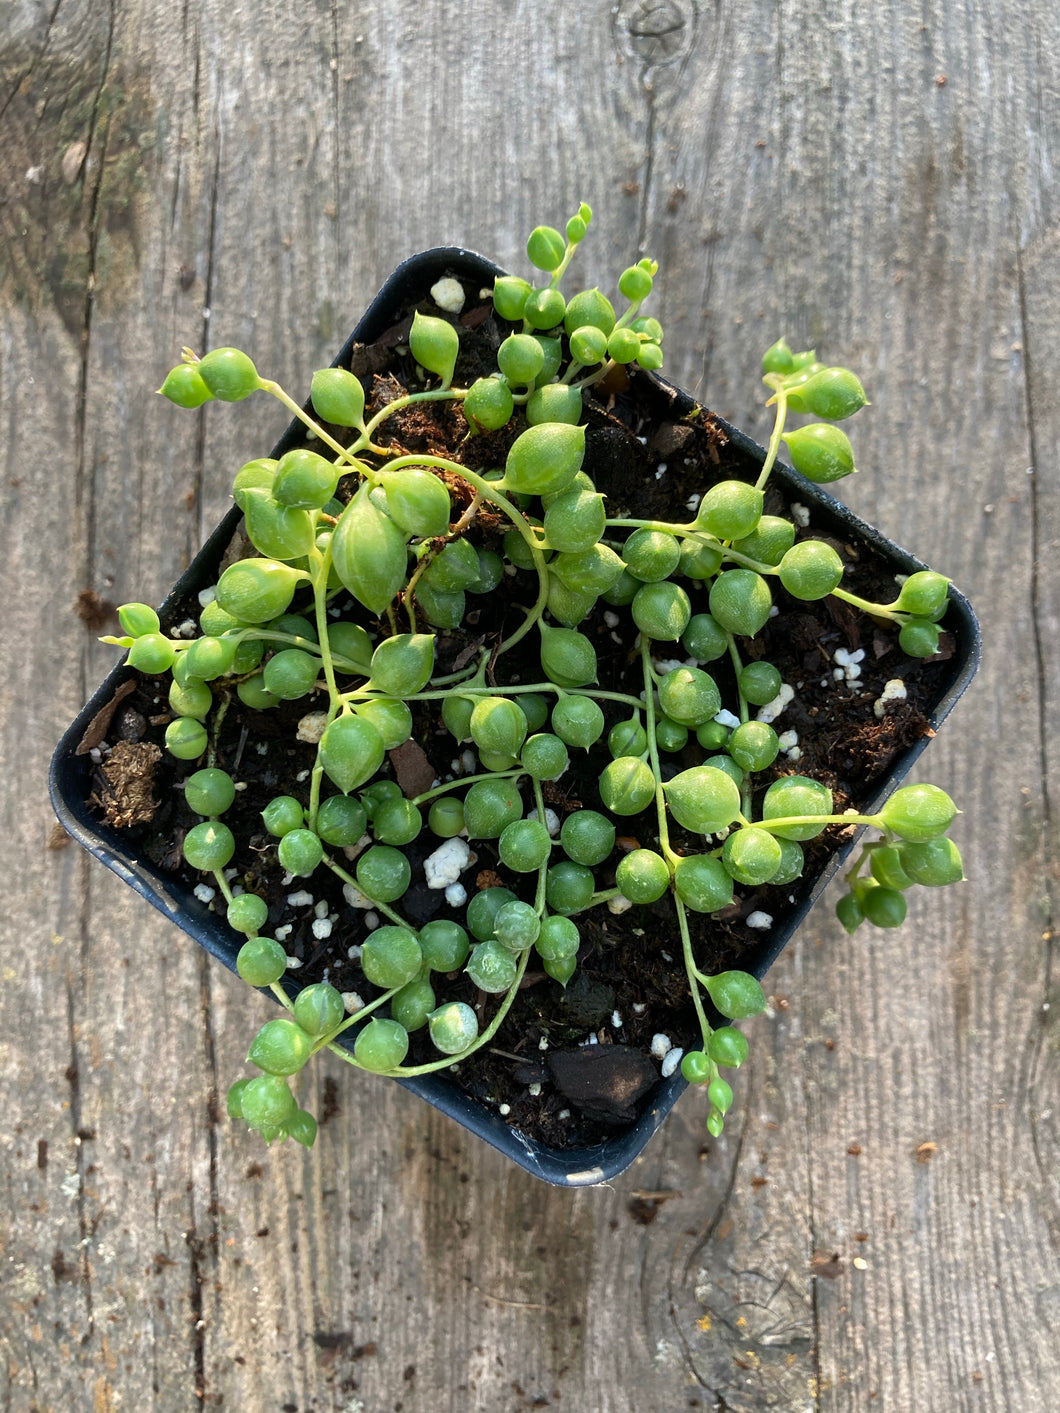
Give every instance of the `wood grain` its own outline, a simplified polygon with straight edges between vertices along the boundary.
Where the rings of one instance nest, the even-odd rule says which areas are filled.
[[[1060,1388],[1060,1298],[1055,913],[1060,606],[1056,377],[1060,252],[1056,189],[1060,20],[1047,0],[876,5],[658,0],[531,2],[162,5],[158,0],[17,0],[0,39],[0,399],[3,553],[0,826],[9,851],[1,1000],[0,1408],[16,1413],[221,1408],[259,1413],[514,1413],[545,1406],[605,1413],[676,1413],[683,1409],[1046,1413]],[[150,393],[183,345],[241,344],[290,387],[306,386],[399,257],[437,243],[464,243],[520,269],[524,235],[538,220],[559,221],[582,198],[597,212],[579,277],[602,282],[631,250],[656,256],[670,375],[755,435],[765,426],[755,391],[759,353],[781,333],[863,371],[873,404],[854,428],[861,475],[841,489],[854,508],[956,580],[981,612],[985,666],[922,765],[959,799],[968,884],[922,898],[898,932],[848,941],[824,906],[775,968],[725,1140],[707,1141],[698,1096],[688,1095],[636,1167],[609,1188],[563,1193],[534,1182],[392,1085],[358,1081],[329,1059],[307,1081],[310,1107],[332,1111],[311,1154],[264,1150],[217,1120],[217,1103],[262,1012],[260,1002],[76,848],[53,849],[44,777],[52,745],[110,660],[74,611],[78,593],[158,601],[222,509],[241,447],[272,445],[284,416],[256,404],[180,417]]]

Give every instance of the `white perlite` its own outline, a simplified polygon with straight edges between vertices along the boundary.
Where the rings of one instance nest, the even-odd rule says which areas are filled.
[[[327,714],[323,712],[313,712],[307,714],[300,719],[297,726],[296,735],[298,742],[315,745],[319,743],[321,739],[327,724]]]
[[[810,511],[805,505],[793,501],[790,507],[792,519],[801,528],[806,528],[810,522]]]
[[[447,904],[451,907],[458,908],[464,905],[467,900],[467,891],[462,883],[458,882],[449,885],[445,890],[445,897]]]
[[[424,872],[428,888],[436,890],[446,889],[459,880],[460,875],[470,864],[472,857],[471,850],[466,840],[456,837],[447,840],[424,861]]]
[[[557,837],[560,831],[560,821],[557,812],[546,806],[544,824],[551,839]],[[528,813],[527,820],[536,822],[538,818],[538,812],[536,808]]]
[[[753,911],[746,919],[747,926],[756,930],[767,930],[773,925],[773,917],[769,914],[763,911]]]
[[[455,314],[459,313],[463,308],[465,300],[463,288],[457,280],[451,277],[443,277],[432,286],[430,292],[432,298],[437,306],[444,311]]]
[[[203,883],[199,883],[194,890],[194,895],[201,903],[208,904],[213,900],[216,895],[216,891],[211,887]]]
[[[653,664],[655,671],[660,675],[665,675],[689,664],[683,660],[675,659],[656,660]]]
[[[874,703],[873,708],[875,716],[882,720],[885,715],[887,703],[891,701],[903,700],[908,696],[903,679],[891,679],[886,683],[880,696]]]
[[[354,885],[348,882],[343,884],[343,895],[349,906],[360,909],[370,909],[373,902],[368,898]]]
[[[794,688],[785,683],[781,685],[777,696],[770,702],[762,706],[757,713],[757,720],[770,725],[783,713],[794,697]]]
[[[287,905],[293,908],[311,907],[314,903],[314,895],[310,892],[306,890],[301,890],[287,895]]]
[[[676,1071],[684,1053],[682,1047],[672,1047],[662,1059],[661,1068],[661,1074],[663,1078],[670,1078]]]
[[[663,1033],[657,1033],[653,1035],[650,1048],[651,1055],[658,1060],[662,1061],[672,1048],[671,1041],[669,1037]]]
[[[620,895],[610,898],[607,902],[608,911],[613,915],[622,915],[631,909],[633,905],[632,901]]]
[[[836,680],[844,680],[849,683],[856,681],[861,675],[860,663],[864,660],[865,651],[862,647],[852,652],[840,647],[833,655],[833,660],[837,665],[833,675]]]
[[[730,711],[723,709],[712,718],[717,723],[734,730],[741,724],[739,717],[735,715]]]
[[[313,920],[312,927],[312,932],[314,937],[319,940],[323,940],[330,937],[333,925],[330,918],[318,919]]]

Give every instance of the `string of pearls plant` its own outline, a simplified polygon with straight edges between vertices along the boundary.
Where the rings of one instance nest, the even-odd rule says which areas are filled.
[[[289,1013],[260,1027],[247,1058],[261,1072],[228,1090],[228,1111],[270,1140],[314,1141],[317,1122],[299,1106],[288,1081],[324,1046],[356,1066],[385,1075],[412,1076],[450,1066],[495,1037],[531,960],[564,987],[577,969],[580,915],[602,905],[643,907],[669,896],[702,1042],[681,1060],[686,1079],[708,1087],[710,1133],[720,1134],[733,1093],[720,1071],[741,1065],[749,1050],[742,1031],[708,1017],[706,998],[725,1022],[751,1017],[766,1004],[760,982],[742,970],[706,975],[696,959],[687,916],[728,908],[736,888],[794,881],[803,869],[803,843],[832,825],[871,824],[881,837],[863,846],[838,909],[845,925],[901,923],[907,887],[960,879],[961,858],[945,832],[957,811],[946,793],[927,783],[899,788],[875,816],[835,814],[830,790],[810,776],[784,774],[761,792],[755,780],[779,755],[777,730],[750,713],[779,697],[781,673],[743,651],[771,615],[774,583],[807,602],[834,594],[897,629],[907,655],[935,653],[948,582],[933,572],[913,573],[890,604],[867,603],[844,589],[840,555],[824,540],[798,539],[791,521],[763,514],[764,489],[783,442],[794,467],[815,482],[832,482],[855,469],[849,438],[836,424],[866,403],[858,378],[778,341],[762,363],[776,422],[757,484],[725,479],[706,489],[693,517],[680,523],[609,517],[604,497],[584,469],[583,396],[618,365],[662,366],[662,327],[641,312],[658,267],[642,259],[618,277],[619,308],[596,288],[565,298],[560,283],[592,217],[584,204],[564,229],[535,228],[526,250],[541,282],[498,277],[492,307],[508,326],[493,375],[454,386],[463,330],[454,318],[416,313],[408,341],[426,385],[370,413],[357,377],[337,366],[313,374],[310,415],[234,347],[184,357],[159,390],[184,409],[271,393],[307,425],[314,446],[246,463],[232,488],[256,553],[225,568],[193,639],[167,635],[150,606],[122,606],[118,644],[142,674],[170,674],[167,751],[199,766],[185,781],[186,804],[202,818],[183,839],[184,858],[221,892],[230,926],[244,937],[237,970],[250,985],[270,988]],[[233,887],[226,872],[238,845],[224,817],[236,798],[236,778],[216,763],[219,725],[235,697],[254,714],[310,697],[324,715],[304,794],[274,797],[262,815],[281,869],[300,879],[328,869],[367,901],[381,922],[364,940],[359,963],[375,997],[350,1013],[334,985],[308,984],[292,1000],[279,982],[289,962],[282,944],[267,934],[266,900]],[[412,872],[406,849],[424,828],[440,840],[491,841],[514,886],[486,886],[454,917],[414,926],[401,910]],[[431,400],[460,404],[471,434],[517,428],[503,465],[482,475],[445,456],[393,454],[378,438],[399,410]],[[460,627],[470,598],[495,592],[511,565],[533,585],[520,623],[457,673],[435,674],[436,633]],[[387,756],[413,735],[413,712],[426,706],[477,756],[476,768],[408,799],[387,770]],[[581,625],[600,600],[628,623],[643,690],[621,693],[598,681],[597,651]],[[567,770],[571,751],[603,750],[596,806],[572,812],[552,838],[542,788]],[[444,998],[445,977],[462,971],[496,1002],[485,1025],[467,1002]],[[539,680],[508,681],[505,661],[517,644],[533,645]],[[484,547],[475,526],[486,511],[509,525],[497,548]],[[425,1027],[437,1058],[408,1064],[409,1034]],[[737,697],[726,705],[708,664],[731,661]],[[616,848],[617,826],[632,819],[653,847]],[[703,760],[675,773],[662,762],[693,739]],[[456,518],[446,476],[468,483],[471,500]],[[678,645],[687,662],[659,669],[658,646]],[[691,582],[708,587],[706,611],[692,612]],[[618,705],[624,718],[607,732],[602,701]],[[790,412],[826,419],[788,430]],[[675,824],[700,847],[673,844]],[[352,1053],[333,1042],[355,1031]]]

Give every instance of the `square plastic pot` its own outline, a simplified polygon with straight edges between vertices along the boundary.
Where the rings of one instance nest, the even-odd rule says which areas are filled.
[[[93,719],[110,703],[121,684],[135,674],[121,664],[109,674],[60,739],[51,764],[50,787],[55,812],[72,837],[233,972],[240,939],[222,919],[196,898],[191,888],[130,851],[126,838],[100,821],[89,806],[91,758],[78,750]],[[466,1095],[443,1073],[398,1082],[502,1152],[527,1172],[550,1183],[570,1187],[600,1183],[614,1178],[631,1164],[659,1128],[686,1086],[680,1075],[660,1081],[638,1120],[601,1144],[586,1148],[554,1148],[534,1142],[508,1126],[496,1111]],[[489,287],[501,270],[485,257],[451,246],[413,256],[395,269],[333,362],[348,367],[354,343],[371,344],[395,323],[404,307],[425,297],[437,279],[448,273]],[[900,575],[928,567],[878,533],[833,497],[780,464],[771,475],[811,510],[815,528],[842,539],[866,541]],[[945,622],[956,643],[942,693],[927,713],[931,729],[938,729],[972,679],[981,657],[977,619],[966,599],[951,587],[951,603]],[[235,506],[218,525],[159,611],[164,624],[172,620],[180,603],[217,580],[219,565],[242,516]],[[856,839],[833,857],[823,872],[808,885],[785,924],[766,934],[756,951],[740,962],[761,980],[853,849]],[[925,736],[898,757],[887,780],[863,808],[874,812],[912,767],[929,740]],[[694,399],[660,379],[654,379],[670,420],[691,412]],[[722,430],[750,463],[762,463],[766,452],[743,433],[718,419]],[[271,454],[275,459],[302,440],[301,424],[294,420]]]

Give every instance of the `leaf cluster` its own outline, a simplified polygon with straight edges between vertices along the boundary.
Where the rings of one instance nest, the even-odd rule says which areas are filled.
[[[315,1122],[297,1103],[289,1083],[316,1052],[351,1031],[354,1066],[399,1076],[447,1067],[494,1036],[530,962],[564,987],[577,969],[583,914],[602,905],[619,912],[669,899],[703,1039],[681,1064],[686,1080],[707,1085],[710,1133],[720,1134],[733,1093],[718,1071],[746,1058],[747,1039],[731,1024],[764,1009],[760,982],[739,970],[706,975],[695,957],[687,916],[730,908],[739,889],[791,883],[803,873],[803,843],[851,818],[835,814],[828,787],[796,772],[759,785],[782,751],[774,721],[788,692],[776,667],[744,651],[773,612],[776,585],[803,602],[837,594],[893,626],[910,655],[935,652],[948,582],[930,571],[910,576],[891,605],[868,604],[843,589],[843,563],[833,547],[764,512],[764,489],[782,443],[799,473],[827,483],[855,469],[848,437],[836,426],[866,403],[858,378],[777,342],[762,361],[776,423],[758,483],[728,479],[706,488],[691,520],[665,522],[614,517],[585,467],[584,399],[618,368],[661,366],[663,328],[642,311],[658,267],[643,259],[619,274],[617,302],[595,288],[566,296],[560,283],[593,215],[583,204],[562,231],[538,226],[526,248],[539,280],[499,277],[492,293],[500,337],[495,372],[464,387],[455,384],[463,329],[453,317],[417,309],[408,336],[423,385],[376,409],[351,371],[332,367],[314,374],[309,414],[236,349],[189,353],[160,390],[183,408],[265,392],[283,400],[313,431],[312,445],[243,464],[232,485],[254,551],[223,570],[193,639],[170,637],[146,604],[123,605],[120,643],[140,672],[169,676],[168,752],[198,766],[185,781],[185,801],[202,819],[184,838],[186,863],[215,880],[242,945],[237,970],[251,985],[271,988],[291,1014],[263,1025],[247,1056],[260,1073],[229,1091],[229,1112],[271,1139],[313,1142]],[[288,961],[263,898],[233,890],[225,871],[240,846],[225,821],[239,782],[215,763],[217,726],[233,697],[254,713],[301,700],[319,728],[305,795],[277,795],[262,814],[278,866],[297,879],[331,869],[378,919],[360,945],[368,1002],[321,983],[303,988],[292,1002],[280,984]],[[900,789],[871,822],[883,839],[864,848],[839,911],[846,926],[899,924],[907,887],[960,878],[960,856],[945,835],[955,807],[935,786]],[[379,433],[399,409],[428,399],[461,405],[471,435],[507,430],[505,461],[483,474],[442,456],[393,454]],[[466,860],[480,840],[495,854],[506,881],[467,897],[455,871],[452,916],[416,928],[401,911],[413,879],[408,847],[425,832],[437,841],[431,861]],[[530,587],[520,626],[454,675],[436,670],[437,635],[461,627],[473,601],[519,573]],[[474,768],[409,799],[388,771],[388,755],[412,738],[415,711],[425,711],[474,757]],[[601,681],[595,645],[581,626],[599,604],[615,615],[638,654],[642,691],[628,695]],[[544,792],[582,751],[599,753],[598,799],[561,822],[550,818]],[[445,990],[460,971],[494,1004],[480,1015]],[[518,642],[532,650],[537,672],[510,678],[504,658]],[[436,1058],[409,1065],[410,1035],[425,1033]],[[619,835],[632,819],[648,846],[625,849]],[[478,533],[485,512],[508,526],[500,540]],[[723,702],[717,663],[728,663],[736,695]],[[692,746],[698,763],[675,771],[669,759]],[[826,419],[788,431],[789,411]],[[462,481],[467,494],[457,511],[450,488]]]

